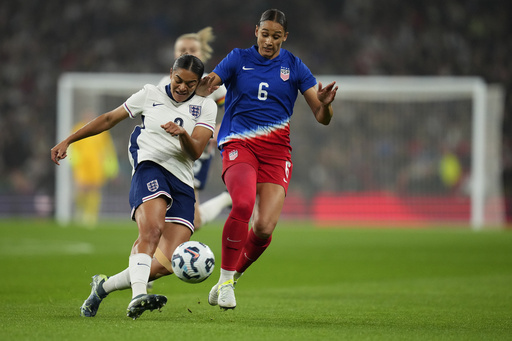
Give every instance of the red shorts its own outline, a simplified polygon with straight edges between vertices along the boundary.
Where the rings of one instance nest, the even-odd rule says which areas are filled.
[[[222,176],[224,177],[226,170],[234,164],[243,163],[249,163],[257,172],[257,183],[271,183],[280,185],[284,188],[286,193],[288,188],[289,182],[291,178],[293,166],[291,159],[290,148],[283,146],[272,144],[261,140],[255,141],[240,141],[231,142],[224,144],[221,152],[223,165]]]

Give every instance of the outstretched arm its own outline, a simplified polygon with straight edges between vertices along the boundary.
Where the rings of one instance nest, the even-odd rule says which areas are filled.
[[[122,105],[111,111],[97,117],[59,143],[51,149],[51,160],[58,165],[60,165],[59,161],[66,158],[68,146],[72,143],[91,136],[96,135],[115,126],[118,123],[128,117],[128,113]]]
[[[335,82],[331,83],[324,88],[320,82],[318,84],[318,90],[316,87],[312,87],[305,92],[304,91],[304,96],[316,119],[320,123],[326,125],[330,123],[333,113],[331,104],[334,100],[339,86],[335,86]]]

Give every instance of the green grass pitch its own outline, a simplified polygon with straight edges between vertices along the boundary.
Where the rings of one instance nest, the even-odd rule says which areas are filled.
[[[217,263],[212,277],[200,284],[187,284],[171,276],[157,280],[153,292],[166,295],[169,303],[160,311],[146,312],[135,322],[124,315],[130,296],[130,291],[115,292],[105,299],[95,318],[79,317],[79,307],[89,294],[91,276],[97,273],[114,274],[126,267],[131,246],[137,235],[136,225],[129,221],[104,223],[92,230],[71,226],[63,229],[51,221],[21,220],[0,220],[1,237],[0,242],[0,340],[7,340],[252,340],[512,340],[512,231],[474,231],[459,228],[429,229],[361,229],[354,228],[320,229],[306,223],[281,222],[277,228],[270,248],[242,277],[236,288],[237,306],[236,310],[223,312],[207,304],[207,294],[217,278],[220,265],[221,224],[211,224],[198,232],[192,237],[209,245],[216,255]]]

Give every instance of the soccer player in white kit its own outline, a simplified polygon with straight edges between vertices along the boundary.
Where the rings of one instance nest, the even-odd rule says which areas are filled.
[[[185,55],[177,58],[171,71],[170,84],[163,86],[147,84],[144,88],[127,99],[125,103],[112,111],[99,116],[52,148],[51,157],[56,164],[67,156],[67,149],[71,143],[110,129],[126,118],[141,118],[142,124],[135,128],[130,136],[129,155],[133,170],[130,192],[131,218],[137,222],[139,234],[132,248],[128,268],[110,277],[102,274],[93,276],[91,293],[80,308],[81,316],[90,317],[95,316],[101,302],[111,291],[132,288],[132,298],[127,309],[127,316],[136,320],[145,310],[161,309],[168,301],[164,295],[147,295],[147,280],[153,280],[172,273],[170,258],[177,245],[189,240],[194,230],[194,182],[192,169],[194,161],[199,158],[214,132],[217,109],[215,102],[209,98],[195,96],[195,90],[204,72],[204,66],[200,59],[191,55]]]
[[[199,159],[194,162],[194,187],[196,199],[194,225],[196,231],[204,225],[213,220],[221,213],[223,209],[231,205],[232,201],[229,193],[225,191],[203,203],[200,204],[199,191],[203,190],[206,185],[207,177],[212,159],[215,154],[217,142],[216,133]],[[184,54],[188,54],[196,56],[205,64],[210,60],[213,50],[209,43],[215,39],[211,27],[207,27],[195,33],[187,33],[180,36],[176,39],[174,47],[174,57],[177,58]],[[223,113],[226,92],[226,88],[222,85],[210,95],[208,96],[214,100],[218,107],[218,113]],[[158,85],[168,85],[170,80],[169,76],[164,76]],[[216,131],[221,126],[218,125]]]

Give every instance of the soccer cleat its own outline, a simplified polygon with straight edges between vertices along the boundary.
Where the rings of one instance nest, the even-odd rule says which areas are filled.
[[[152,294],[150,295],[146,294],[142,294],[133,298],[130,303],[127,309],[127,316],[135,320],[136,319],[141,316],[144,311],[148,310],[152,311],[156,309],[160,310],[167,303],[167,299],[165,296]]]
[[[218,305],[218,294],[219,284],[215,284],[210,291],[208,298],[208,303],[213,306]]]
[[[215,284],[210,291],[208,298],[208,303],[213,306],[218,305],[218,291],[220,286],[219,284]],[[237,283],[237,280],[233,280],[233,287],[235,287]],[[243,273],[242,273],[238,275],[238,278],[240,278]]]
[[[234,309],[236,306],[236,301],[234,293],[234,286],[235,284],[233,280],[228,280],[218,286],[218,289],[217,293],[218,299],[217,301],[220,308],[225,310],[230,309]]]
[[[96,314],[100,304],[102,301],[108,294],[104,292],[102,287],[104,282],[106,281],[108,277],[102,274],[99,274],[92,277],[91,288],[92,286],[91,293],[89,296],[84,302],[80,308],[80,316],[87,317],[94,317]]]

